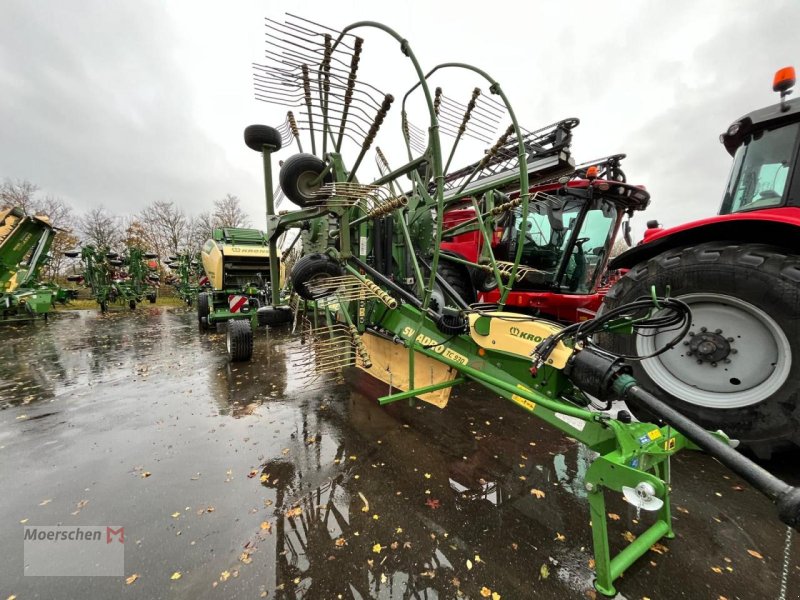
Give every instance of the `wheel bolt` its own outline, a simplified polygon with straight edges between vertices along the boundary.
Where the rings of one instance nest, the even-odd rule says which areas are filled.
[[[730,364],[731,362],[731,360],[726,358],[725,360],[724,358],[724,363],[726,364]]]
[[[731,343],[735,341],[733,337],[730,337],[726,338],[727,341]]]
[[[688,335],[691,337],[694,337],[695,335],[695,333],[691,331],[690,331]]]
[[[690,342],[689,341],[685,341],[684,340],[683,345],[686,346],[690,345]]]
[[[717,363],[716,362],[712,362],[714,363],[711,363],[712,368],[713,367],[717,367]]]
[[[739,351],[735,349],[731,349],[731,353],[733,354],[737,354],[738,352]]]
[[[702,360],[698,359],[697,362],[697,364],[702,364],[703,362]]]
[[[686,353],[687,356],[692,356],[694,354],[691,350]]]
[[[715,332],[717,334],[721,334],[722,332],[722,330],[720,329],[716,329]]]
[[[705,327],[701,327],[701,332],[707,332],[707,328]]]

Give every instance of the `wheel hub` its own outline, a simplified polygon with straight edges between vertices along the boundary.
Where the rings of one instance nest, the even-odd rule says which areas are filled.
[[[737,352],[731,348],[731,344],[735,339],[731,337],[725,338],[721,329],[711,332],[704,327],[698,333],[692,332],[689,333],[689,340],[684,342],[684,345],[689,346],[685,356],[691,359],[695,359],[699,364],[706,363],[716,366],[719,362],[724,361],[730,364],[729,355]]]

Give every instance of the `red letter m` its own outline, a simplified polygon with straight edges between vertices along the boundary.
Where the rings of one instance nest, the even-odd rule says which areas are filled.
[[[107,526],[106,529],[106,543],[108,544],[112,543],[113,538],[114,534],[118,536],[118,540],[120,543],[124,543],[124,527],[120,527],[119,529],[113,529]]]

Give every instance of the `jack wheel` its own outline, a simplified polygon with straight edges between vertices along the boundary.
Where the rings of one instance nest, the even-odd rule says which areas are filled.
[[[207,331],[209,327],[208,319],[210,312],[208,293],[203,292],[203,293],[198,294],[197,311],[199,327],[201,331]]]
[[[325,162],[311,154],[300,153],[289,157],[284,163],[279,173],[279,182],[282,190],[288,199],[302,208],[326,198],[317,194],[324,184],[334,181],[329,171],[320,181],[319,177],[327,167]]]
[[[338,263],[326,255],[317,253],[304,256],[297,261],[291,271],[291,277],[293,288],[298,295],[307,300],[312,300],[333,294],[338,288],[340,284],[332,284],[327,287],[324,283],[324,279],[342,275],[342,268]]]

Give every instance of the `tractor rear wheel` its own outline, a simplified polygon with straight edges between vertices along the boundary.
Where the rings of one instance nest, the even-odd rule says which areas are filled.
[[[452,263],[446,259],[440,257],[437,266],[437,272],[444,280],[467,304],[471,304],[475,302],[475,293],[470,275],[466,268]],[[450,306],[457,307],[454,301],[451,300],[437,280],[434,284],[430,305],[433,310],[440,312],[446,306]],[[429,270],[425,268],[425,276],[429,277]]]
[[[227,349],[229,357],[232,362],[239,362],[248,361],[252,357],[253,343],[253,333],[249,320],[229,320],[227,330]]]
[[[650,294],[652,285],[660,295],[670,289],[670,295],[686,302],[693,311],[690,332],[677,346],[656,357],[632,363],[635,378],[673,407],[708,429],[721,429],[732,438],[738,439],[760,458],[768,458],[773,451],[793,443],[800,446],[800,271],[800,258],[767,245],[713,242],[668,251],[633,268],[607,293],[601,313]],[[598,342],[616,353],[643,356],[650,354],[674,337],[675,330],[650,332],[637,336],[605,334]],[[641,420],[652,420],[652,416],[634,404],[629,408]]]
[[[208,319],[210,312],[208,293],[203,292],[203,293],[198,294],[197,311],[199,328],[203,331],[207,331],[209,327]]]

